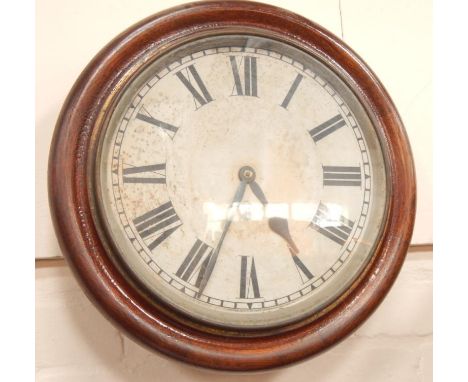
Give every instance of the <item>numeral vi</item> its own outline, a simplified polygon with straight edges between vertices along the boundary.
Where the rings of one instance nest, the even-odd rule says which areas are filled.
[[[240,292],[239,296],[243,299],[254,298],[260,298],[260,293],[256,270],[254,258],[250,256],[241,256],[241,263]]]

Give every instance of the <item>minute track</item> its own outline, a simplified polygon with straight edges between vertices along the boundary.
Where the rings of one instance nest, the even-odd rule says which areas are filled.
[[[228,309],[246,309],[248,310],[263,309],[280,305],[287,304],[305,296],[320,285],[324,279],[327,280],[329,276],[322,278],[326,274],[331,272],[333,274],[337,271],[338,267],[334,264],[330,268],[321,275],[317,276],[312,282],[306,283],[302,289],[299,289],[295,292],[273,300],[267,300],[249,308],[242,305],[242,303],[232,300],[221,300],[211,296],[206,296],[204,293],[202,301],[207,303],[217,305],[217,301],[221,301],[222,306]],[[315,78],[315,76],[305,72],[302,73],[309,78]],[[186,288],[185,293],[191,296],[190,288]],[[169,281],[170,285],[174,286],[173,282]],[[343,264],[340,260],[336,263]],[[262,54],[260,51],[254,53]],[[152,84],[153,87],[157,82],[157,81]],[[278,59],[281,60],[284,56]],[[336,102],[339,106],[340,103]],[[322,85],[326,86],[327,84]]]

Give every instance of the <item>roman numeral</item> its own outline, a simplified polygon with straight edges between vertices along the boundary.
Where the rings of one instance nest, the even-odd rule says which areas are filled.
[[[254,258],[250,256],[241,256],[241,268],[240,291],[240,298],[244,299],[251,298],[260,298],[260,295],[258,282],[255,265]]]
[[[323,186],[361,186],[361,167],[343,166],[322,166],[323,170]]]
[[[189,90],[192,95],[194,99],[195,104],[195,108],[197,109],[214,100],[211,96],[201,78],[199,74],[193,64],[185,68],[175,74],[180,80],[185,87]],[[198,91],[192,83],[191,78],[194,80],[198,88]],[[186,75],[181,72],[185,71]]]
[[[168,123],[164,122],[152,117],[143,105],[138,113],[137,112],[136,118],[157,127],[164,129],[171,137],[172,138],[177,132],[178,128]]]
[[[155,248],[167,238],[178,228],[182,225],[182,224],[173,207],[170,201],[134,219],[133,222],[137,231],[142,239],[149,239],[153,240],[146,246],[151,250]]]
[[[242,96],[242,95],[249,96],[257,96],[257,57],[246,56],[241,58],[241,67],[243,61],[244,77],[244,83],[242,87],[241,77],[239,73],[239,69],[240,69],[235,56],[230,56],[230,61],[233,74],[234,80],[235,95]],[[234,90],[232,94],[234,96]]]
[[[161,164],[150,165],[142,166],[135,166],[124,168],[122,172],[123,176],[123,182],[126,183],[158,184],[166,184],[166,163]]]
[[[298,87],[303,78],[303,76],[301,74],[297,74],[297,75],[290,88],[286,96],[281,104],[281,105],[283,108],[287,109],[288,106]]]
[[[342,116],[339,114],[332,118],[313,129],[309,130],[309,133],[315,142],[317,142],[335,131],[342,127],[346,125],[346,124]]]
[[[198,273],[195,281],[194,286],[199,287],[205,273],[207,265],[210,259],[212,252],[213,248],[209,246],[201,241],[197,239],[195,243],[192,247],[188,254],[176,272],[176,276],[187,282],[192,281],[194,276]]]
[[[354,222],[341,215],[338,217],[332,217],[329,210],[325,204],[320,203],[317,211],[310,225],[313,229],[342,246],[348,239],[354,225]]]
[[[300,259],[298,256],[292,253],[292,257],[295,264],[297,270],[303,282],[307,282],[308,280],[313,279],[314,276],[310,271]]]

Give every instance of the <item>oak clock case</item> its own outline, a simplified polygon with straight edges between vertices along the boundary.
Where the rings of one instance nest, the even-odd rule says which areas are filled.
[[[68,261],[87,294],[109,318],[137,340],[165,354],[198,366],[229,370],[257,370],[289,364],[322,351],[349,334],[377,307],[394,281],[404,259],[414,224],[415,190],[413,163],[403,127],[391,100],[375,76],[353,52],[329,32],[295,14],[262,3],[242,2],[195,2],[150,17],[113,40],[86,68],[64,104],[56,129],[50,157],[49,179],[51,208],[59,241]]]

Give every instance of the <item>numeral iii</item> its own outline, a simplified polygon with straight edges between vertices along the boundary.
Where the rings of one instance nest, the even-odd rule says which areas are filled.
[[[323,186],[361,186],[361,167],[341,166],[323,166]]]

